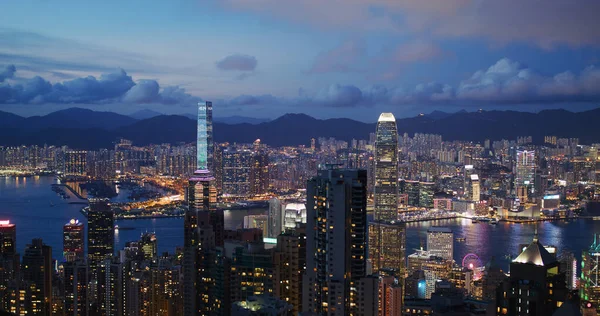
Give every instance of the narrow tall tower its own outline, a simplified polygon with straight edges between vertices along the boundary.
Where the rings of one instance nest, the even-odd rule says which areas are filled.
[[[187,194],[188,209],[185,214],[184,227],[184,257],[183,264],[185,280],[183,285],[184,299],[184,315],[208,314],[214,311],[211,299],[207,297],[208,289],[214,285],[214,280],[206,275],[210,271],[211,255],[216,245],[222,245],[223,235],[223,213],[215,210],[217,193],[214,184],[215,179],[211,172],[213,147],[212,134],[212,102],[198,103],[197,142],[197,169],[189,180]]]
[[[378,221],[392,221],[397,220],[398,192],[398,135],[395,117],[392,113],[382,113],[378,120],[376,133],[375,154],[375,172],[374,203],[375,219]]]
[[[366,170],[348,169],[337,169],[333,167],[326,170],[319,170],[318,175],[307,182],[307,191],[306,266],[303,282],[303,310],[321,315],[350,315],[357,314],[358,294],[358,281],[367,275],[367,222],[366,209],[367,177]]]

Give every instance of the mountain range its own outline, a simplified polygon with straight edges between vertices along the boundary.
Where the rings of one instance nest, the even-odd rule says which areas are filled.
[[[101,112],[78,108],[72,108],[51,113],[44,116],[23,117],[10,113],[0,111],[0,146],[36,145],[67,145],[72,148],[85,149],[110,148],[118,137],[123,137],[131,140],[137,145],[168,143],[174,144],[194,142],[196,133],[196,123],[194,119],[179,115],[154,115],[137,118],[110,112]],[[600,142],[600,108],[583,112],[572,112],[564,110],[545,110],[537,113],[510,111],[488,111],[447,113],[438,111],[410,118],[397,119],[399,134],[407,133],[411,136],[415,133],[441,134],[444,140],[466,140],[475,141],[507,139],[515,139],[519,136],[532,136],[535,143],[541,143],[545,135],[554,135],[560,137],[578,137],[582,143]],[[376,123],[366,123],[344,118],[328,119],[322,120],[303,114],[286,114],[274,120],[252,124],[245,122],[225,123],[214,120],[214,138],[215,142],[248,143],[260,138],[264,143],[274,146],[309,144],[311,138],[328,137],[349,141],[353,139],[369,139],[369,134],[375,131]],[[378,113],[374,113],[373,118],[378,117]]]

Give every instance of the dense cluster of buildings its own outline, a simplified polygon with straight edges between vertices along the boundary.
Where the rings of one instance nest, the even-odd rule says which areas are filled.
[[[399,135],[393,114],[382,113],[369,140],[342,141],[330,138],[312,139],[310,147],[270,148],[258,140],[252,144],[214,144],[211,102],[199,103],[196,145],[137,147],[123,138],[110,150],[84,151],[48,146],[0,147],[0,165],[4,170],[30,168],[60,171],[64,176],[109,178],[128,173],[183,177],[187,180],[183,246],[172,253],[158,254],[156,235],[147,232],[121,249],[114,249],[114,213],[108,200],[90,198],[87,226],[75,219],[63,225],[63,260],[53,261],[51,248],[40,239],[33,239],[21,256],[16,249],[16,225],[0,221],[0,309],[19,315],[467,315],[551,315],[571,308],[592,315],[600,305],[600,247],[596,240],[583,255],[580,278],[575,255],[541,243],[536,235],[510,263],[510,273],[501,269],[493,259],[484,264],[473,253],[456,263],[453,231],[445,227],[430,227],[425,247],[409,254],[406,248],[406,228],[401,219],[404,214],[444,211],[496,219],[512,220],[567,216],[584,196],[593,205],[595,197],[589,187],[600,182],[597,145],[579,145],[577,140],[547,136],[543,146],[533,145],[531,137],[520,137],[515,141],[445,142],[436,134]],[[216,201],[254,198],[270,199],[266,215],[248,215],[242,229],[225,230],[223,213]],[[372,205],[373,218],[367,214]]]

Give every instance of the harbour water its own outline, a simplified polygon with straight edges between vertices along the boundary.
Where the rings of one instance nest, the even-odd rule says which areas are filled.
[[[17,225],[17,248],[21,254],[32,238],[42,238],[46,244],[52,246],[54,258],[62,261],[62,228],[72,217],[86,223],[85,217],[79,212],[83,205],[71,204],[73,198],[65,200],[52,191],[50,185],[56,181],[53,177],[0,178],[0,220],[9,220]],[[455,260],[460,263],[463,257],[470,253],[477,254],[483,265],[493,257],[507,270],[511,257],[519,254],[518,245],[530,243],[534,234],[535,224],[512,224],[500,222],[497,226],[484,223],[473,223],[469,220],[459,219],[407,223],[407,255],[425,245],[427,229],[432,226],[448,226],[455,232],[455,238],[465,238],[465,242],[454,242]],[[539,238],[543,244],[556,246],[559,253],[564,250],[572,251],[579,259],[582,251],[592,243],[594,233],[600,233],[600,221],[586,220],[581,219],[569,221],[543,222],[538,224]],[[133,229],[120,230],[115,235],[116,249],[121,249],[127,241],[138,240],[141,233],[148,231],[157,233],[159,252],[174,252],[175,248],[183,245],[183,218],[159,218],[157,219],[122,220],[116,223],[121,227],[128,227]],[[225,229],[231,229],[241,227],[244,215],[265,213],[264,209],[225,211]]]

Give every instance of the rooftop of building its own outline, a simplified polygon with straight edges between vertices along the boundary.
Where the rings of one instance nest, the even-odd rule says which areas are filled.
[[[384,112],[385,113],[381,113],[380,118],[379,116],[378,122],[394,122],[396,121],[394,116],[392,113]]]
[[[539,266],[546,266],[553,263],[557,262],[554,256],[549,253],[542,244],[538,241],[536,236],[531,244],[528,245],[518,257],[513,260],[514,263],[529,264],[533,264]]]

